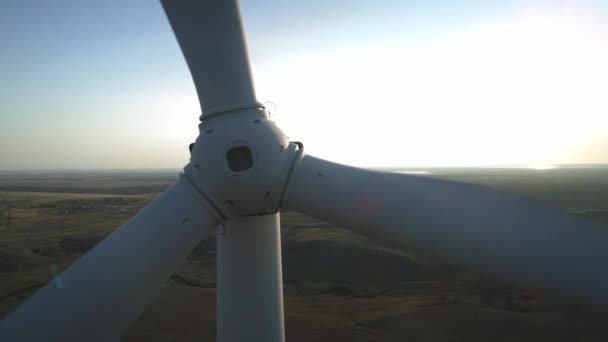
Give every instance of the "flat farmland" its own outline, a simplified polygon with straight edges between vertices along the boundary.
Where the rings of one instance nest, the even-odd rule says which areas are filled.
[[[448,260],[433,260],[392,245],[373,241],[342,228],[294,212],[286,211],[281,213],[286,332],[288,341],[538,341],[607,341],[606,314],[571,304],[531,289],[520,288],[494,278],[453,267]],[[60,272],[127,220],[176,180],[177,172],[74,172],[0,175],[0,316],[6,315],[38,289],[48,283],[60,281]],[[126,336],[124,341],[212,341],[215,337],[215,238],[210,237],[199,244],[171,277]],[[478,183],[520,193],[559,205],[575,214],[608,224],[608,173],[602,168],[590,169],[524,170],[445,169],[429,170],[425,176],[446,178]]]

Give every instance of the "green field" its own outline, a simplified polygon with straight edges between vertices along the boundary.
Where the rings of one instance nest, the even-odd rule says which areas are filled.
[[[607,315],[564,302],[535,291],[515,287],[491,278],[452,267],[445,263],[424,258],[393,246],[380,244],[341,228],[292,212],[283,212],[281,218],[287,340],[295,341],[608,341],[608,330],[604,325]],[[0,317],[6,315],[16,306],[125,221],[174,181],[176,174],[169,172],[72,172],[56,173],[0,173]],[[125,341],[214,341],[215,335],[215,240],[209,239],[201,242],[174,274],[127,335]],[[470,181],[521,193],[560,205],[574,213],[608,224],[608,168],[565,168],[556,170],[536,171],[516,169],[433,169],[430,176]]]

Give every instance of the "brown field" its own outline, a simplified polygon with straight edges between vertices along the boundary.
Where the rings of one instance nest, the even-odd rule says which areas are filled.
[[[392,246],[380,244],[341,228],[292,212],[282,212],[283,269],[285,293],[286,332],[288,341],[607,341],[608,330],[605,326],[606,315],[528,290],[424,258]],[[135,213],[176,178],[171,174],[153,175],[121,173],[111,174],[25,175],[0,173],[0,203],[0,318],[6,314]],[[215,241],[203,240],[166,283],[162,290],[125,337],[124,341],[213,341],[215,332]],[[439,176],[481,183],[537,197],[563,206],[574,213],[590,217],[601,222],[608,222],[608,174],[605,169],[542,171],[459,170],[454,169]]]

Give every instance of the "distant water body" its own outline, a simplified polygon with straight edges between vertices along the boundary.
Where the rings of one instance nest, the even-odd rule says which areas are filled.
[[[430,171],[424,170],[402,170],[396,169],[398,170],[389,170],[389,171],[397,173],[412,174],[427,175],[435,173]]]
[[[430,175],[442,173],[446,173],[468,171],[481,171],[488,170],[486,171],[499,170],[530,170],[539,171],[550,170],[554,170],[559,168],[559,166],[554,165],[538,164],[540,165],[518,166],[482,167],[450,167],[432,168],[432,170],[408,169],[406,168],[387,168],[381,170],[397,173],[419,175]]]
[[[585,176],[598,175],[604,177],[608,177],[608,164],[580,164],[564,165],[542,164],[533,164],[535,165],[511,166],[483,166],[461,167],[411,167],[377,168],[377,170],[404,174],[437,176],[460,175],[495,175],[502,174],[538,176],[547,175],[574,175]]]

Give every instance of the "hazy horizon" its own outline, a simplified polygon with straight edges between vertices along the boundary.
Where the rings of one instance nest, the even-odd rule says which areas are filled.
[[[608,77],[608,3],[600,1],[506,1],[502,2],[464,1],[436,1],[419,3],[384,0],[377,2],[354,1],[347,4],[314,0],[303,3],[260,1],[240,1],[258,99],[275,103],[277,110],[272,117],[291,139],[304,142],[306,153],[348,164],[370,167],[509,166],[608,163],[608,103],[605,99],[605,81]],[[49,2],[8,0],[0,7],[0,39],[5,44],[0,59],[0,169],[179,169],[188,162],[188,145],[196,138],[199,110],[195,91],[185,63],[158,1],[84,3],[64,0]]]
[[[577,168],[608,168],[608,163],[572,163],[568,164],[551,164],[529,165],[451,165],[447,166],[443,165],[432,165],[390,166],[371,166],[361,165],[360,167],[379,170],[401,170],[440,169],[523,169],[544,171],[549,170]],[[32,172],[36,173],[41,172],[181,172],[184,167],[176,168],[50,168],[46,169],[42,168],[0,168],[0,173],[19,172]]]

